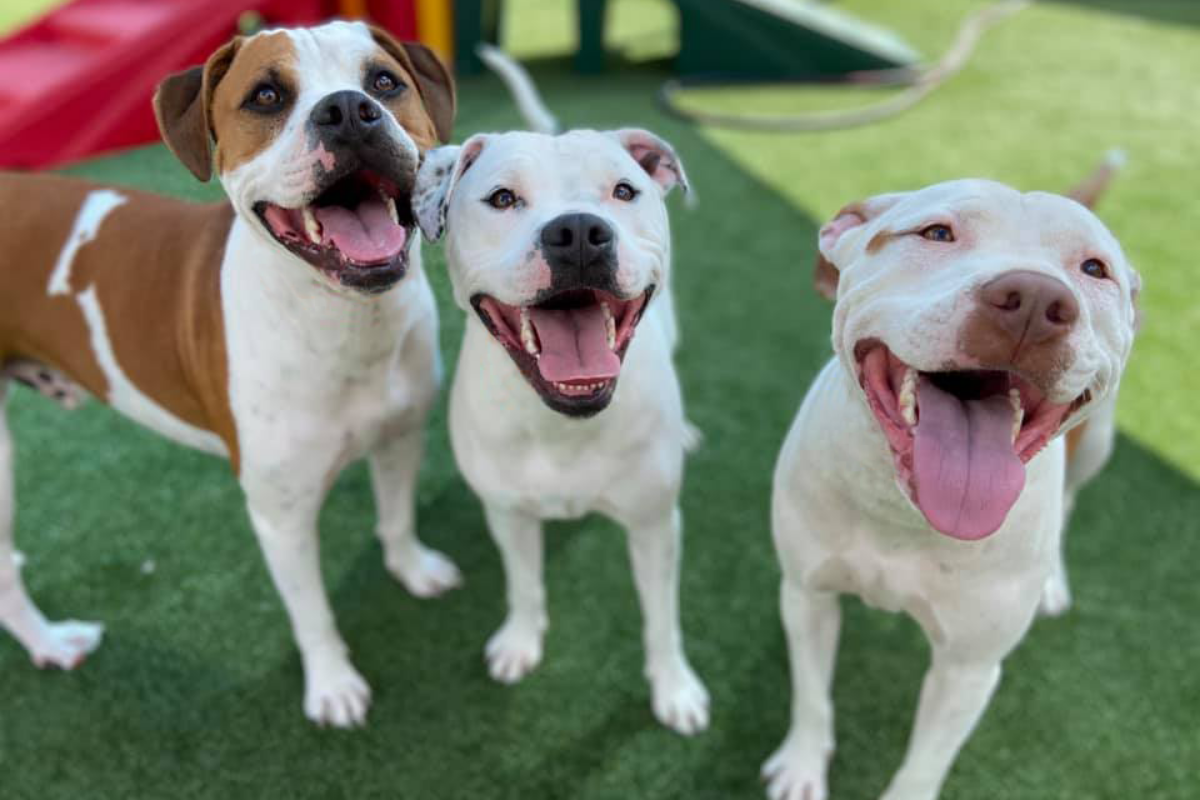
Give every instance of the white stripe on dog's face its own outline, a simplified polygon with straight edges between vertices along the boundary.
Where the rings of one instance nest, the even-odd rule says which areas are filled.
[[[914,192],[883,197],[858,206],[862,224],[828,227],[821,250],[839,268],[840,278],[833,333],[835,349],[854,375],[855,347],[866,340],[880,340],[901,360],[922,372],[971,367],[971,323],[979,309],[980,288],[1004,274],[1019,270],[1051,278],[1078,304],[1078,317],[1057,344],[1048,395],[1056,402],[1068,402],[1089,389],[1095,399],[1115,389],[1132,344],[1134,332],[1134,301],[1139,280],[1115,238],[1093,214],[1072,200],[1046,193],[1022,193],[991,181],[967,180],[939,184]],[[1096,278],[1082,267],[1089,259],[1097,259],[1107,267],[1107,277]],[[921,235],[932,226],[946,226],[952,241],[940,230]]]
[[[315,105],[331,94],[341,91],[363,92],[368,64],[384,62],[410,84],[410,101],[420,106],[413,79],[374,41],[363,23],[334,22],[315,28],[291,29],[257,34],[240,46],[229,71],[217,88],[213,102],[213,125],[217,143],[217,163],[223,184],[235,207],[249,218],[255,203],[266,202],[289,208],[302,206],[313,199],[321,171],[334,171],[336,158],[311,132],[310,121]],[[418,144],[390,105],[379,102],[386,124],[386,136],[414,174],[419,161]],[[287,109],[276,117],[245,109],[246,101],[257,85],[266,80],[279,85],[287,95]],[[413,125],[425,148],[433,144],[426,125]]]
[[[551,268],[542,253],[541,234],[547,223],[564,214],[584,213],[597,216],[612,228],[616,239],[615,288],[626,297],[640,294],[652,285],[665,286],[670,265],[670,233],[663,188],[651,178],[614,135],[592,131],[574,131],[557,136],[518,132],[473,137],[466,146],[479,148],[468,164],[460,164],[444,210],[448,254],[456,300],[466,309],[472,296],[485,294],[510,305],[527,305],[552,284]],[[487,200],[502,189],[512,193],[516,202],[509,208],[497,209]],[[614,189],[624,181],[636,191],[632,201],[614,197]],[[416,194],[426,191],[424,170]]]

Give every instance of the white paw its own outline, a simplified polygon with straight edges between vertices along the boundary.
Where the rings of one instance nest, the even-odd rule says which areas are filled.
[[[666,669],[650,673],[652,693],[652,705],[655,716],[665,726],[685,736],[690,736],[706,730],[709,723],[709,695],[703,684],[684,660],[680,659]]]
[[[306,684],[304,704],[305,715],[317,725],[341,728],[361,727],[365,725],[371,694],[368,684],[347,660],[343,658],[315,668],[306,668]]]
[[[1043,590],[1039,611],[1043,616],[1056,617],[1064,614],[1071,608],[1072,600],[1069,585],[1064,574],[1056,573],[1046,580]]]
[[[510,616],[496,633],[490,638],[485,647],[485,656],[490,676],[496,681],[507,684],[514,684],[531,672],[540,663],[542,656],[542,643],[544,626],[523,620],[515,620]]]
[[[63,670],[71,670],[79,666],[100,644],[104,630],[103,624],[68,620],[55,623],[45,623],[41,630],[37,639],[29,649],[32,662],[39,668],[56,667]]]
[[[437,551],[418,544],[415,550],[402,559],[388,558],[387,566],[392,575],[404,585],[411,595],[421,598],[431,598],[462,585],[463,579],[459,570],[449,558]]]
[[[879,800],[938,800],[940,790],[939,781],[919,780],[908,783],[898,774]]]
[[[764,764],[761,771],[761,777],[767,784],[767,796],[772,800],[827,800],[826,771],[828,758],[819,748],[807,747],[797,744],[790,736]]]

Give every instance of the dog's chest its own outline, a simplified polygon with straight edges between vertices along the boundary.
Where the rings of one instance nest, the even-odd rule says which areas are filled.
[[[483,479],[495,493],[505,497],[510,504],[544,519],[576,519],[602,507],[605,492],[612,482],[608,461],[601,456],[590,454],[587,442],[576,442],[572,439],[549,441],[530,438],[512,452],[515,456]]]
[[[413,406],[432,376],[412,374],[401,354],[415,322],[395,307],[381,303],[354,316],[323,315],[316,313],[286,315],[273,320],[243,316],[230,323],[230,397],[239,432],[249,456],[276,460],[307,451],[344,464],[366,453],[387,427]]]

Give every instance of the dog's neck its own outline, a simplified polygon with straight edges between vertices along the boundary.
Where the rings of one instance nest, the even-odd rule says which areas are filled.
[[[367,296],[332,288],[308,264],[278,247],[238,214],[231,229],[223,271],[224,302],[255,321],[256,334],[274,340],[284,340],[312,355],[337,353],[342,357],[372,359],[379,356],[378,350],[399,348],[407,312],[415,309],[425,277],[421,269],[419,236],[410,243],[408,274],[395,287],[379,295]]]

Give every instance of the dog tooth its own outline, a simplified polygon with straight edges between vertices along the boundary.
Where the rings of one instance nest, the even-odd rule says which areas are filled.
[[[616,343],[616,324],[610,308],[606,302],[601,302],[602,311],[605,323],[607,346],[611,349],[615,349]]]
[[[539,357],[540,353],[527,307],[522,307],[520,317],[520,334],[521,340],[527,353],[535,357]]]
[[[1024,411],[1019,390],[1014,387],[1009,390],[1010,405],[1013,407],[1013,418],[1012,441],[1015,443],[1020,433],[1023,423]]]
[[[305,205],[302,212],[305,231],[311,243],[320,245],[321,241],[321,229],[313,211],[311,206]]]
[[[917,424],[916,409],[916,389],[918,372],[910,367],[906,367],[898,400],[901,417],[910,427]]]
[[[379,191],[380,195],[383,200],[392,221],[398,225],[400,225],[396,203],[394,198],[388,195],[382,189],[381,188]]]

